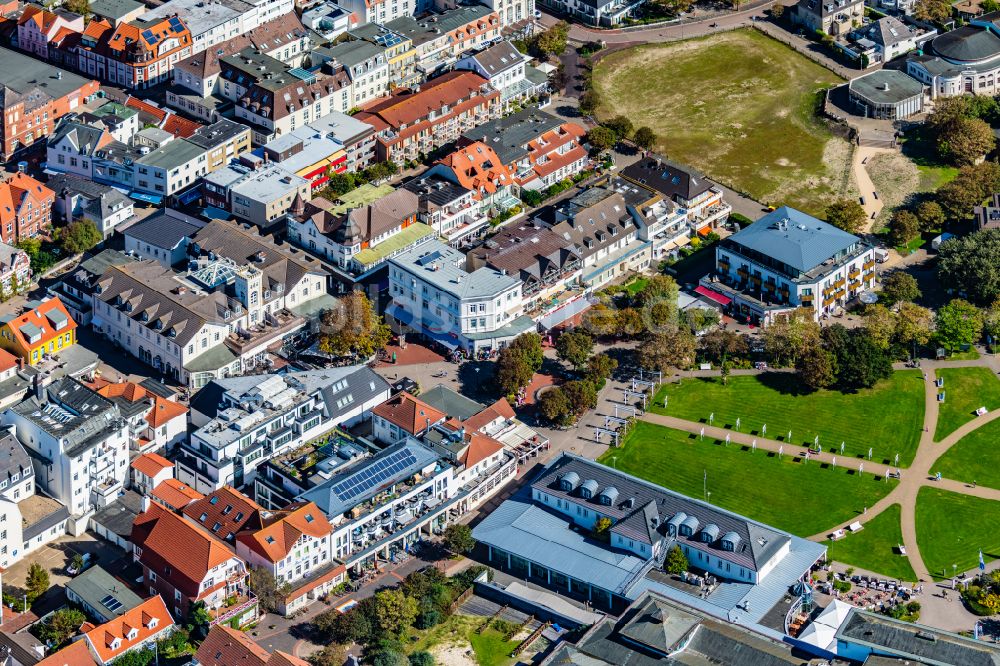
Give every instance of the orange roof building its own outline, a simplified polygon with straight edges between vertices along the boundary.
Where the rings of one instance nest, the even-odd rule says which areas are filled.
[[[446,414],[407,392],[403,391],[372,409],[373,419],[373,430],[375,438],[388,444],[394,444],[404,439],[407,435],[420,436],[432,426],[442,422],[447,418]]]
[[[97,662],[91,654],[89,647],[89,643],[85,640],[77,640],[68,646],[49,655],[37,663],[36,666],[97,666]]]
[[[514,179],[509,169],[502,162],[493,148],[482,142],[477,141],[453,152],[438,161],[428,175],[439,173],[451,181],[474,192],[474,198],[481,203],[489,202],[499,197],[514,198],[510,192]]]
[[[154,642],[169,635],[173,631],[174,623],[163,600],[159,595],[155,595],[136,607],[106,623],[90,629],[84,634],[85,640],[97,664],[106,665],[130,651],[150,646]]]
[[[232,544],[237,534],[247,530],[258,530],[263,524],[261,516],[263,508],[250,498],[229,486],[223,487],[185,506],[181,511],[184,515],[217,538],[226,542]]]
[[[36,5],[27,4],[18,19],[18,46],[23,50],[33,54],[44,61],[49,59],[49,43],[57,40],[59,34],[63,31],[81,33],[84,29],[84,17],[67,11],[52,12]]]
[[[149,589],[158,591],[164,598],[172,600],[174,616],[185,617],[192,603],[203,600],[210,611],[219,609],[227,597],[246,595],[248,571],[245,562],[234,554],[224,543],[163,506],[147,500],[148,506],[134,521],[130,538],[135,547],[134,557],[143,568],[145,584]],[[253,617],[241,617],[243,623],[256,617],[256,606],[247,609]]]
[[[156,453],[143,453],[135,458],[130,465],[132,472],[132,488],[143,495],[150,495],[159,484],[173,477],[174,463]]]
[[[41,182],[20,171],[0,183],[0,240],[9,244],[14,244],[49,230],[51,226],[51,212],[55,198],[55,193]]]
[[[254,532],[244,532],[237,537],[236,552],[252,566],[259,566],[271,571],[279,585],[288,584],[292,589],[280,605],[279,612],[287,615],[304,607],[310,600],[318,598],[343,581],[346,575],[346,566],[332,556],[332,525],[314,502],[291,504],[283,510],[267,514],[266,525]]]
[[[177,479],[173,478],[169,478],[155,486],[153,490],[150,494],[152,498],[173,510],[178,511],[190,503],[203,498],[205,496]]]
[[[33,366],[37,364],[47,356],[54,355],[76,343],[76,331],[77,325],[62,302],[58,297],[52,297],[38,303],[18,316],[0,324],[0,347],[8,351]]]
[[[256,643],[245,633],[220,624],[213,626],[197,651],[195,657],[196,662],[201,666],[309,666],[307,662],[286,652],[276,651],[270,653]]]
[[[98,379],[90,385],[101,395],[117,403],[130,424],[133,444],[133,449],[142,452],[160,451],[177,443],[186,436],[188,408],[181,404],[163,397],[134,382],[125,382],[113,383]]]
[[[403,89],[394,91],[391,96],[375,101],[353,117],[374,126],[378,133],[376,149],[378,160],[403,161],[407,159],[416,159],[421,152],[425,153],[458,139],[461,128],[483,123],[499,116],[502,110],[499,91],[492,89],[486,79],[475,73],[467,71],[452,71],[427,81],[418,91]]]

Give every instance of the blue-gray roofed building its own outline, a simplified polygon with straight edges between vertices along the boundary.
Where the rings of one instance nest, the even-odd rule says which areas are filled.
[[[813,318],[835,313],[874,284],[874,248],[858,237],[793,208],[783,206],[719,243],[716,249],[715,273],[702,279],[697,291],[701,296],[722,306],[737,319],[767,325],[799,308],[811,309]]]
[[[490,565],[526,578],[617,613],[645,592],[654,592],[719,618],[753,628],[808,574],[812,565],[825,556],[825,547],[696,499],[691,498],[570,453],[563,453],[529,486],[519,491],[475,527],[473,537],[486,548]],[[706,586],[676,580],[662,569],[667,551],[678,545]],[[594,539],[590,533],[599,518],[612,519],[608,542]]]
[[[413,331],[452,349],[460,348],[475,353],[482,349],[497,349],[519,335],[537,329],[533,320],[525,315],[521,280],[503,271],[484,266],[468,272],[466,257],[463,253],[437,240],[431,240],[392,258],[389,267],[390,291],[393,301],[386,312],[398,332]]]

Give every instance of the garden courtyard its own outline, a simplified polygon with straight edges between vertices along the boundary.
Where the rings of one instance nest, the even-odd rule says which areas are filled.
[[[747,29],[669,44],[646,45],[609,54],[594,66],[593,86],[599,96],[598,117],[603,120],[620,114],[629,117],[636,126],[651,126],[658,138],[657,149],[669,158],[696,167],[715,179],[762,202],[774,205],[788,204],[819,215],[832,200],[855,193],[849,175],[852,147],[845,139],[834,136],[815,114],[825,89],[842,82],[837,76],[788,47],[756,31]]]
[[[794,374],[773,372],[729,377],[725,385],[719,377],[687,377],[661,386],[646,414],[637,420],[620,447],[610,447],[599,460],[604,464],[693,497],[827,545],[830,559],[871,573],[910,582],[948,578],[976,567],[980,549],[986,562],[1000,558],[1000,474],[993,448],[1000,439],[1000,384],[990,367],[963,367],[944,361],[929,368],[926,381],[922,371],[900,370],[872,388],[854,393],[803,390]],[[924,383],[944,376],[948,400],[937,404],[935,391]],[[832,542],[830,534],[857,520],[864,528]],[[991,413],[977,417],[974,409],[985,404]],[[816,436],[824,449],[821,454],[814,446]]]

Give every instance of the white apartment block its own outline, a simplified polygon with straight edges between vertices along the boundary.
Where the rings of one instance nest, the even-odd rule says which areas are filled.
[[[159,20],[176,14],[183,19],[192,36],[192,45],[191,54],[200,53],[250,31],[267,22],[294,11],[294,0],[170,0],[141,16],[143,20]]]

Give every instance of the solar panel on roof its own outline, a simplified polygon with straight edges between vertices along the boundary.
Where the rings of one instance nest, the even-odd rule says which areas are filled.
[[[111,611],[114,612],[123,607],[123,604],[111,595],[107,595],[103,597],[100,603]]]
[[[184,27],[180,20],[176,17],[169,18],[169,24],[171,28],[174,32],[183,32]]]
[[[147,41],[151,43],[155,43],[156,39],[151,30],[146,30],[142,31],[142,37]]]

